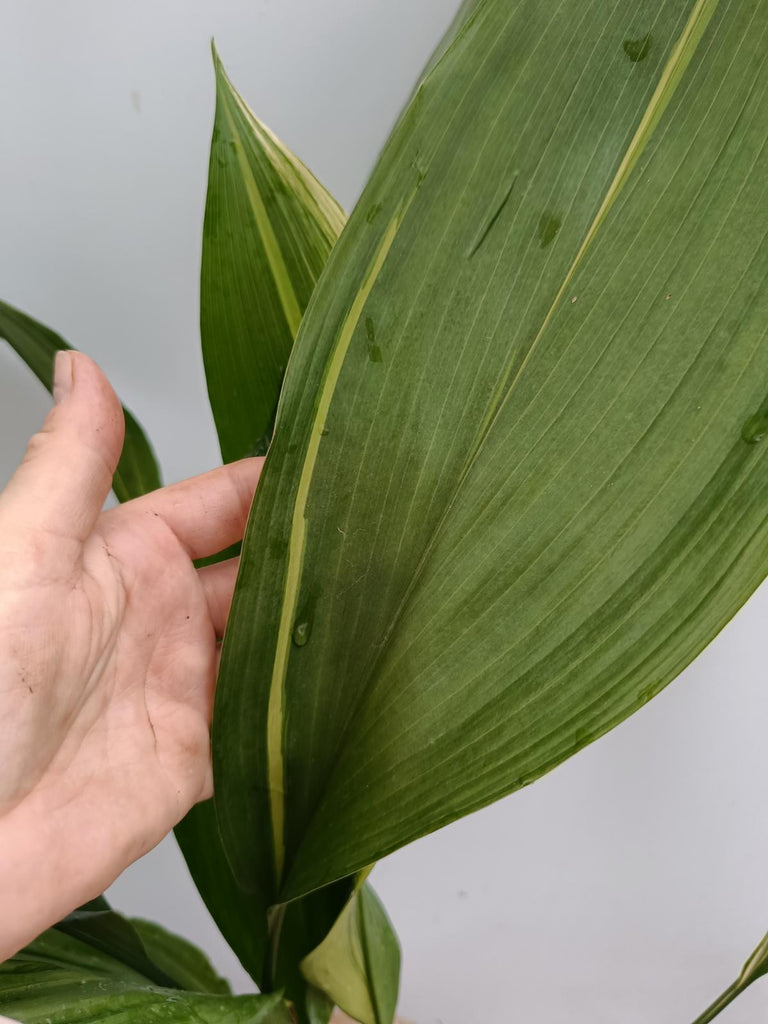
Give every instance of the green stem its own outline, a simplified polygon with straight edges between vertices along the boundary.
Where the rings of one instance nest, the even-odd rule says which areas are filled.
[[[270,945],[268,986],[267,991],[273,991],[276,981],[278,957],[282,928],[288,904],[278,904],[269,908],[267,912],[268,925]]]
[[[723,992],[721,996],[712,1003],[704,1013],[695,1020],[692,1024],[708,1024],[715,1019],[715,1017],[741,994],[748,985],[743,985],[739,979]]]

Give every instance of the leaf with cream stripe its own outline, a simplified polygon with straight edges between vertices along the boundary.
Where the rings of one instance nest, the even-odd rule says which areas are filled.
[[[697,655],[753,591],[768,569],[766,450],[759,442],[768,392],[768,124],[768,12],[760,0],[557,0],[483,0],[466,8],[405,110],[324,272],[298,336],[282,395],[275,436],[252,512],[223,657],[213,730],[221,832],[242,886],[288,900],[357,870],[417,837],[533,781],[639,708]],[[339,343],[353,327],[339,367]]]

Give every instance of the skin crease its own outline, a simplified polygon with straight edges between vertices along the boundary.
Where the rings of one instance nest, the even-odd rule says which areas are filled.
[[[101,512],[123,444],[124,426],[121,405],[97,365],[81,353],[61,353],[56,361],[55,405],[0,498],[0,948],[0,962],[74,908],[99,894],[131,863],[158,843],[195,803],[212,795],[209,734],[218,652],[237,571],[236,559],[196,571],[191,559],[215,553],[241,538],[263,459],[247,459]]]

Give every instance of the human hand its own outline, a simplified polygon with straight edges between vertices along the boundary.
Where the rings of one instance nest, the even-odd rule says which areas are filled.
[[[218,652],[237,571],[236,559],[196,570],[191,559],[213,554],[241,538],[263,459],[249,459],[157,491],[113,509],[101,512],[122,447],[124,427],[121,405],[99,368],[82,353],[61,353],[56,363],[55,405],[0,498],[0,948],[0,962],[68,912],[102,892],[123,869],[159,842],[195,803],[212,795],[209,734]]]

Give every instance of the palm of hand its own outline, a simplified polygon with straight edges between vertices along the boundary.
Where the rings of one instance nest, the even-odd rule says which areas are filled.
[[[262,460],[247,459],[101,512],[122,447],[123,425],[120,403],[94,363],[79,354],[70,355],[70,382],[0,499],[0,861],[10,865],[6,889],[0,869],[0,900],[13,916],[11,876],[23,874],[34,858],[45,858],[34,884],[52,891],[37,908],[20,901],[17,921],[0,950],[0,959],[58,917],[101,892],[127,865],[162,839],[195,802],[212,794],[209,734],[218,653],[238,566],[234,559],[196,570],[193,560],[218,552],[241,538]]]
[[[37,552],[27,561],[15,586],[5,592],[0,613],[0,648],[13,653],[1,672],[6,683],[0,694],[0,747],[6,769],[0,782],[0,808],[8,809],[36,788],[59,801],[64,791],[73,798],[89,793],[109,792],[109,809],[124,816],[137,803],[136,811],[161,834],[211,789],[207,750],[216,656],[216,635],[203,586],[186,550],[160,516],[138,505],[103,513],[93,534],[83,544],[54,537],[29,537],[21,547]]]

